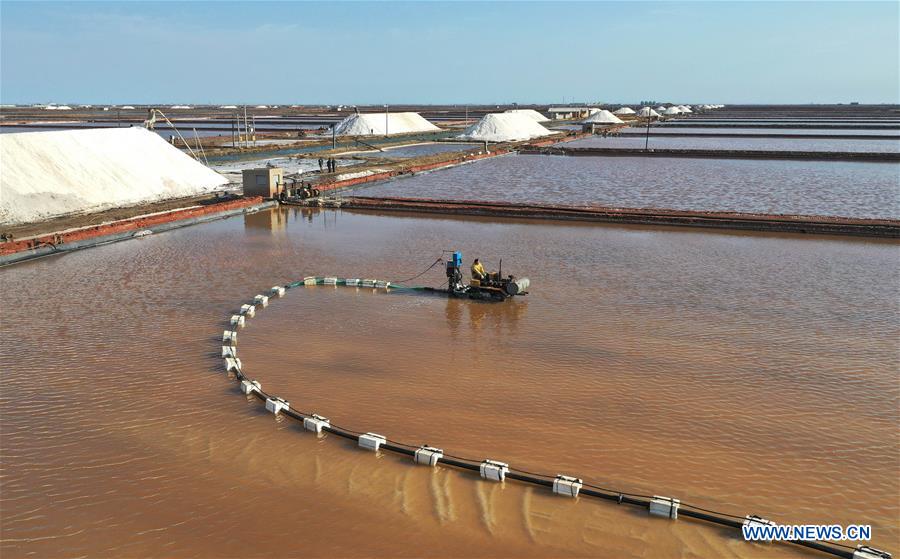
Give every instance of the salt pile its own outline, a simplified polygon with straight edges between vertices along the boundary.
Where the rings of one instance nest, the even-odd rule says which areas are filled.
[[[601,110],[590,115],[590,116],[581,122],[584,124],[620,124],[624,122],[608,110]]]
[[[636,114],[634,110],[628,107],[622,107],[613,112],[613,114],[618,115],[631,115]]]
[[[637,114],[638,117],[643,118],[652,118],[660,116],[656,111],[649,107],[643,107]]]
[[[457,138],[470,140],[498,142],[513,141],[520,141],[549,135],[554,133],[534,121],[531,117],[518,113],[510,113],[490,113],[486,115],[477,123],[469,127]]]
[[[521,114],[527,116],[531,118],[537,122],[546,122],[550,120],[538,111],[531,109],[512,109],[504,111],[506,113]]]
[[[0,224],[27,223],[64,215],[89,212],[199,194],[211,191],[227,183],[226,179],[169,144],[158,135],[142,128],[113,128],[107,129],[76,130],[1,134],[0,139],[0,193]]]
[[[668,116],[672,116],[681,114],[682,112],[678,107],[674,106],[672,107],[668,107],[670,108],[664,110],[662,114]]]
[[[380,113],[352,114],[336,125],[335,135],[363,136],[368,135],[389,135],[440,131],[438,127],[414,112],[401,112],[395,113]]]

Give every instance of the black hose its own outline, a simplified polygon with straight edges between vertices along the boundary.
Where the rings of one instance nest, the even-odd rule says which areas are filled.
[[[408,278],[400,280],[390,280],[390,283],[396,283],[400,284],[417,279],[422,276],[433,268],[438,264],[443,262],[443,256],[438,258],[438,259],[422,272],[415,276]]]

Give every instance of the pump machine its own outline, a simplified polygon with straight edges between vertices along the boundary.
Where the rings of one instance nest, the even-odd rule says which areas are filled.
[[[462,255],[461,251],[454,251],[446,264],[446,275],[448,279],[447,293],[451,296],[483,300],[494,300],[501,301],[517,295],[526,295],[531,282],[526,278],[517,278],[512,275],[502,277],[502,261],[498,272],[488,273],[486,278],[479,280],[474,278],[466,284],[464,277]]]

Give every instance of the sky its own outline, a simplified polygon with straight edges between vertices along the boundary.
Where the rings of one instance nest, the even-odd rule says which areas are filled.
[[[378,104],[635,102],[649,100],[695,103],[900,103],[900,2],[383,2],[21,2],[0,0],[0,103]]]

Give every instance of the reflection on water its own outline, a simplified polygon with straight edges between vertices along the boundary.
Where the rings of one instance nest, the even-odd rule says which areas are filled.
[[[359,189],[354,193],[364,196],[393,196],[607,206],[637,208],[654,208],[882,218],[900,219],[900,185],[897,164],[820,161],[763,161],[759,160],[619,157],[571,157],[540,155],[520,155],[499,157],[432,173],[381,183]]]
[[[250,229],[257,229],[270,231],[273,234],[285,231],[288,221],[288,216],[287,212],[259,211],[261,212],[245,213],[243,217],[245,228]]]
[[[3,269],[0,359],[4,366],[1,396],[2,556],[360,557],[405,555],[454,557],[806,557],[796,548],[745,544],[735,534],[687,521],[667,522],[605,502],[566,499],[518,483],[490,484],[464,472],[416,467],[406,457],[370,454],[332,436],[317,439],[289,420],[273,418],[224,377],[218,350],[229,313],[267,287],[313,274],[392,279],[413,276],[449,247],[490,261],[503,257],[503,270],[532,278],[530,295],[499,304],[328,286],[293,290],[261,311],[240,334],[239,352],[247,372],[301,411],[325,414],[338,424],[416,444],[434,444],[462,456],[499,458],[525,470],[573,474],[625,490],[671,495],[739,515],[752,513],[790,522],[872,523],[878,547],[900,549],[897,431],[900,426],[898,248],[897,243],[517,221],[377,216],[292,209],[213,222]],[[437,268],[416,282],[439,287],[447,278]]]

